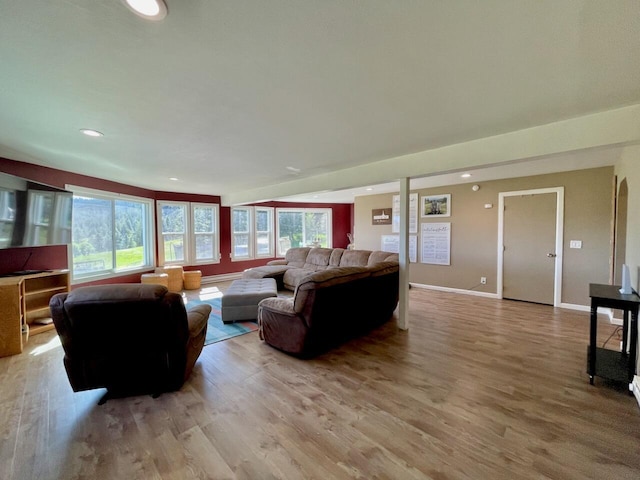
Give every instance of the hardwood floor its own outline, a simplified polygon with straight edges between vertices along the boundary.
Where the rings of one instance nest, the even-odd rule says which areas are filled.
[[[260,342],[255,332],[205,347],[191,378],[180,391],[153,398],[148,396],[109,400],[104,406],[96,405],[105,390],[73,393],[66,378],[55,331],[32,337],[23,354],[0,359],[0,478],[7,480],[44,479],[373,479],[540,479],[640,479],[640,408],[623,387],[597,379],[592,387],[585,372],[589,325],[588,313],[556,309],[552,307],[417,289],[410,290],[410,330],[399,331],[395,319],[368,335],[312,360],[296,360]],[[603,320],[598,332],[603,341],[614,329]]]

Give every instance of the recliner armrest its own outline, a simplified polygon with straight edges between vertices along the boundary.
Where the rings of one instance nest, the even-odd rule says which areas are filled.
[[[272,297],[261,300],[259,304],[259,308],[264,308],[276,312],[282,313],[288,315],[295,315],[293,299],[289,298],[275,297]]]
[[[212,309],[211,305],[205,304],[200,304],[190,308],[187,312],[187,316],[189,332],[190,337],[197,337],[207,325],[208,318]]]

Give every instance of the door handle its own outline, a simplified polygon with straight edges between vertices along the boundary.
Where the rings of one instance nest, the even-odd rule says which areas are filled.
[[[558,256],[554,253],[547,253],[547,257],[552,258],[554,258]]]

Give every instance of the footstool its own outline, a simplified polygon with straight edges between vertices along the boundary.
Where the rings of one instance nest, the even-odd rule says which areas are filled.
[[[264,278],[260,279],[241,279],[233,281],[222,297],[221,312],[222,321],[226,324],[241,320],[256,320],[258,313],[258,303],[263,299],[277,296],[277,287],[275,279],[271,278]]]
[[[165,273],[147,273],[141,275],[141,283],[146,284],[158,284],[163,286],[168,287],[168,275]]]

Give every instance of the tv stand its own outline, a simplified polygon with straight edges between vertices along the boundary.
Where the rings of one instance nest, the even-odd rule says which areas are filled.
[[[70,291],[70,276],[68,270],[52,270],[20,275],[20,274],[0,278],[0,357],[21,353],[30,335],[34,335],[54,328],[49,307],[49,302],[52,296],[58,293]]]
[[[20,270],[22,271],[17,271],[0,275],[0,277],[9,277],[22,276],[31,275],[35,274],[52,272],[52,270]]]

